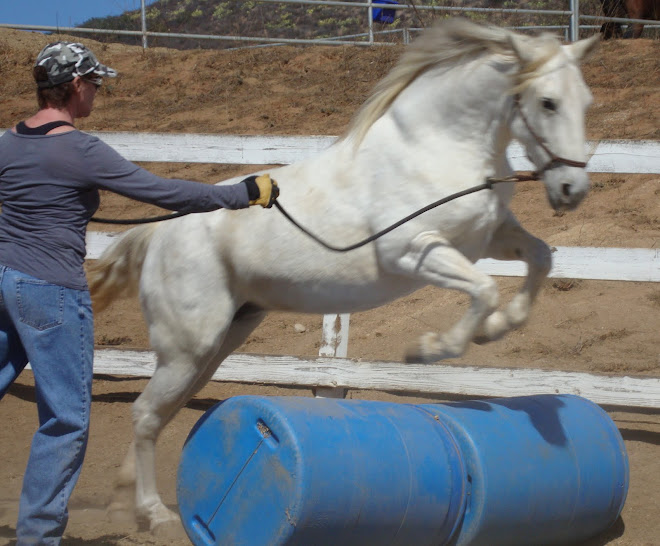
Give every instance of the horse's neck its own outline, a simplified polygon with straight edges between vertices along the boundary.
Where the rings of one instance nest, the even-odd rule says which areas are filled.
[[[490,157],[494,163],[502,156],[511,138],[508,115],[510,79],[505,70],[497,70],[494,64],[481,61],[474,61],[462,67],[456,67],[448,71],[430,70],[408,86],[393,103],[389,113],[396,118],[399,126],[409,139],[426,141],[435,134],[444,133],[443,141],[449,146],[448,153],[453,153],[451,148],[460,147],[463,151],[467,147],[473,149],[483,158]]]

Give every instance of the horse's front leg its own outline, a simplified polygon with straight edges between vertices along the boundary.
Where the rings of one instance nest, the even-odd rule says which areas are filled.
[[[407,253],[397,260],[398,271],[439,287],[458,290],[467,293],[471,298],[471,305],[463,317],[448,331],[442,334],[430,332],[421,336],[417,343],[406,355],[406,361],[428,363],[448,358],[462,356],[486,316],[492,313],[497,306],[498,294],[496,283],[492,278],[478,270],[473,263],[436,232],[426,232],[416,237],[412,242]]]
[[[484,342],[498,339],[511,330],[519,327],[527,321],[534,301],[542,284],[549,273],[552,265],[551,249],[545,242],[533,236],[520,226],[516,218],[509,212],[507,219],[496,231],[493,237],[484,257],[489,257],[500,260],[522,260],[527,264],[528,272],[520,290],[504,309],[495,311],[486,318],[478,335],[475,339],[476,342]]]

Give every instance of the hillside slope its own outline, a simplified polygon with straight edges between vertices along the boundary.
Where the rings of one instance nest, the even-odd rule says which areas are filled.
[[[165,131],[243,134],[341,134],[356,110],[366,99],[376,82],[388,72],[401,53],[403,46],[370,49],[351,46],[291,46],[231,51],[177,50],[100,43],[84,39],[103,62],[119,70],[120,77],[107,81],[99,93],[94,114],[79,124],[85,130]],[[584,67],[585,78],[594,96],[594,103],[588,114],[587,131],[589,139],[660,139],[660,40],[605,41]],[[6,127],[29,115],[35,107],[31,67],[38,50],[56,37],[33,33],[0,29],[0,105],[0,127]]]
[[[340,5],[301,4],[237,0],[212,1],[206,0],[159,0],[147,3],[146,18],[148,30],[154,32],[253,37],[310,39],[347,36],[368,33],[368,13],[365,8]],[[509,2],[502,0],[457,0],[445,2],[431,0],[397,1],[401,5],[409,8],[394,11],[392,20],[383,20],[374,13],[375,20],[373,28],[375,32],[406,28],[425,28],[436,20],[448,16],[449,12],[425,10],[430,6],[442,6],[456,8],[472,8],[566,10],[568,6],[564,0],[519,1]],[[485,12],[464,11],[462,15],[481,21],[513,26],[568,24],[568,16],[523,13]],[[90,19],[79,25],[88,28],[141,30],[141,10],[131,10],[117,16]],[[233,47],[237,44],[230,41],[205,40],[181,38],[149,37],[150,44],[184,49]],[[141,44],[141,38],[107,34],[96,37],[102,41],[137,45]],[[590,15],[601,15],[601,7],[598,0],[583,0],[580,4],[580,13]],[[377,38],[382,41],[401,41],[401,35],[384,35]]]

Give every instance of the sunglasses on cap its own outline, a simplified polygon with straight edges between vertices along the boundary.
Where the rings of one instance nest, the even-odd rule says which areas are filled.
[[[87,75],[83,76],[82,75],[82,79],[93,84],[97,89],[101,87],[103,80],[103,78],[99,76]]]

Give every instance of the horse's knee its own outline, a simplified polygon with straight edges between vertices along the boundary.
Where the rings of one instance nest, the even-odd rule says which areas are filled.
[[[529,316],[530,306],[529,297],[518,294],[507,306],[504,311],[496,310],[487,316],[473,341],[479,344],[497,340],[512,330],[520,327],[526,322]]]
[[[143,402],[138,398],[134,404],[132,409],[133,417],[133,425],[136,443],[146,440],[155,442],[162,427],[162,420]]]
[[[491,277],[486,277],[475,285],[474,298],[479,301],[484,308],[484,314],[490,314],[496,309],[499,303],[499,294],[496,281]]]
[[[529,317],[532,303],[529,296],[526,294],[516,294],[507,307],[506,310],[507,319],[511,328],[518,328],[527,322]]]

